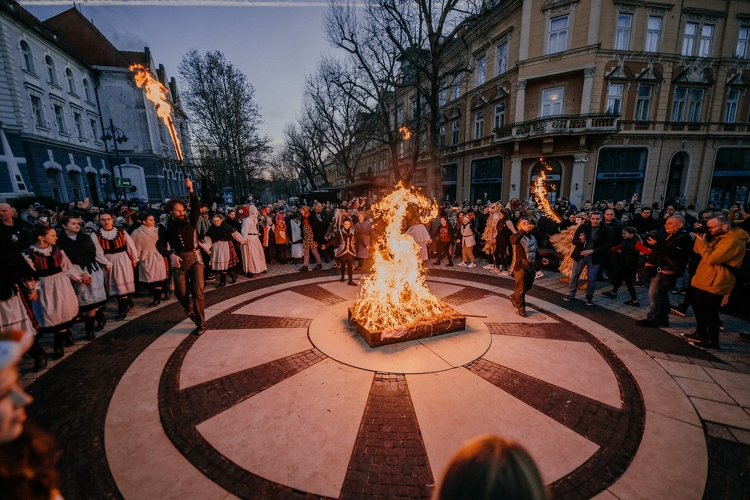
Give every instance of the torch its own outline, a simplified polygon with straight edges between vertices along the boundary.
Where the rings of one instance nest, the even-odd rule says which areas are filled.
[[[146,98],[155,105],[157,116],[161,118],[169,131],[175,147],[176,156],[180,163],[180,167],[185,178],[187,178],[187,173],[184,165],[183,156],[179,139],[174,124],[172,116],[172,106],[167,98],[167,90],[165,86],[153,77],[149,69],[139,64],[134,64],[129,67],[129,70],[135,72],[135,80],[137,87],[146,89]]]
[[[537,200],[539,207],[544,214],[545,215],[556,222],[561,222],[561,218],[551,207],[547,198],[547,191],[545,185],[546,176],[545,169],[552,170],[543,158],[539,158],[544,167],[540,172],[532,187],[533,191]]]

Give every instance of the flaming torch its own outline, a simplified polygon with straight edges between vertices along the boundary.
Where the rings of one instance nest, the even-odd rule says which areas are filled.
[[[401,132],[402,140],[407,141],[410,139],[412,134],[408,127],[404,126],[406,125],[400,125],[399,130],[400,134]]]
[[[134,64],[129,67],[129,70],[135,72],[135,80],[137,87],[146,89],[146,98],[150,101],[155,104],[157,116],[163,120],[169,131],[173,141],[177,158],[180,162],[180,165],[184,176],[188,177],[183,162],[183,156],[179,139],[174,124],[172,117],[172,107],[167,98],[168,91],[164,85],[153,77],[149,69],[139,64]]]
[[[426,267],[419,257],[419,247],[412,237],[401,231],[408,208],[417,206],[421,213],[420,222],[425,223],[435,218],[439,212],[436,204],[430,205],[425,197],[399,183],[395,190],[373,207],[374,214],[382,218],[386,226],[385,233],[374,245],[372,274],[362,279],[362,287],[355,304],[350,310],[350,322],[370,345],[374,346],[415,339],[459,330],[465,328],[465,318],[429,291],[425,284]]]
[[[540,171],[540,172],[532,187],[534,193],[540,208],[544,215],[558,223],[562,220],[555,210],[552,209],[547,198],[547,191],[545,185],[546,176],[545,169],[549,169],[549,167],[542,157],[540,160],[546,168]]]

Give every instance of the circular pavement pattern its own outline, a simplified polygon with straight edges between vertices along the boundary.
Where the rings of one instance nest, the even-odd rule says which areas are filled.
[[[592,498],[617,483],[637,490],[646,463],[671,454],[669,439],[644,438],[650,389],[642,384],[655,383],[641,351],[607,329],[572,311],[529,297],[528,318],[517,317],[503,287],[433,272],[428,279],[428,288],[468,318],[466,331],[372,350],[346,326],[346,312],[359,291],[319,272],[302,281],[297,274],[256,280],[208,294],[208,333],[196,337],[176,304],[143,316],[72,355],[69,364],[78,369],[88,411],[78,438],[88,451],[85,459],[66,452],[64,468],[80,471],[79,459],[91,462],[85,473],[66,474],[65,498],[311,498],[428,497],[453,453],[465,441],[480,434],[500,434],[520,442],[534,456],[554,498]],[[54,397],[54,383],[43,378],[30,387],[36,397]],[[672,394],[667,387],[659,397],[686,398],[677,387]],[[686,488],[705,485],[705,477],[690,481]],[[84,384],[96,377],[96,389]]]

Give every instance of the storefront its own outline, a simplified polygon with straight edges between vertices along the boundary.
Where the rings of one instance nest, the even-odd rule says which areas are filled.
[[[485,202],[492,202],[500,200],[502,196],[501,189],[502,185],[503,159],[502,155],[497,157],[485,158],[471,161],[471,169],[470,200],[474,201],[481,199]]]
[[[458,163],[452,163],[441,166],[441,178],[443,193],[443,198],[446,202],[450,202],[452,203],[456,201],[457,191],[457,177]]]
[[[600,149],[599,153],[593,201],[598,200],[630,200],[634,193],[641,198],[648,155],[648,149],[644,147],[607,147]]]
[[[560,195],[561,189],[562,167],[560,163],[554,160],[547,160],[543,163],[538,161],[531,169],[530,184],[533,185],[539,176],[541,171],[544,170],[545,174],[545,188],[547,192],[547,196],[546,197],[550,204],[554,204]]]
[[[750,148],[721,148],[717,151],[712,182],[708,201],[714,203],[718,209],[730,208],[732,204],[739,203],[745,208],[748,204],[748,189],[750,185]]]

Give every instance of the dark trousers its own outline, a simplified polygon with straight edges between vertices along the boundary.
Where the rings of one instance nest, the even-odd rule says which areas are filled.
[[[286,244],[276,244],[276,259],[277,259],[279,263],[286,264]]]
[[[699,289],[695,289],[691,304],[694,312],[697,325],[696,332],[705,340],[718,342],[721,323],[719,313],[723,296],[715,294]]]
[[[441,262],[444,255],[448,257],[448,263],[452,264],[452,256],[450,250],[451,242],[445,242],[438,240],[437,245],[437,256],[436,260],[439,264]]]
[[[617,278],[613,277],[613,293],[617,293],[623,281],[624,282],[633,301],[637,301],[636,291],[635,293],[634,283],[636,271],[636,267],[632,266],[621,266],[617,273]]]
[[[204,264],[193,261],[191,267],[187,267],[184,259],[181,268],[172,268],[176,296],[188,316],[195,315],[195,320],[196,326],[201,327],[205,326],[204,299]],[[189,296],[192,295],[192,303]]]
[[[607,265],[606,269],[607,273],[613,284],[615,284],[619,282],[621,278],[621,271],[622,267],[620,264],[621,254],[617,252],[610,252],[607,256]]]
[[[532,287],[536,273],[532,263],[529,269],[525,269],[523,266],[518,269],[513,271],[513,277],[515,281],[515,292],[509,297],[515,308],[526,308],[525,295]]]
[[[340,266],[341,274],[341,279],[343,280],[346,271],[348,275],[349,282],[353,281],[353,274],[354,258],[351,254],[347,254],[338,258]]]
[[[651,304],[650,309],[647,315],[647,319],[654,323],[663,324],[668,323],[668,317],[671,310],[670,297],[670,290],[674,287],[677,277],[675,274],[670,274],[659,272],[651,281],[649,291],[649,297]]]
[[[496,267],[504,266],[508,267],[510,265],[512,257],[512,246],[509,241],[504,241],[501,243],[497,243],[495,251],[495,263]]]

